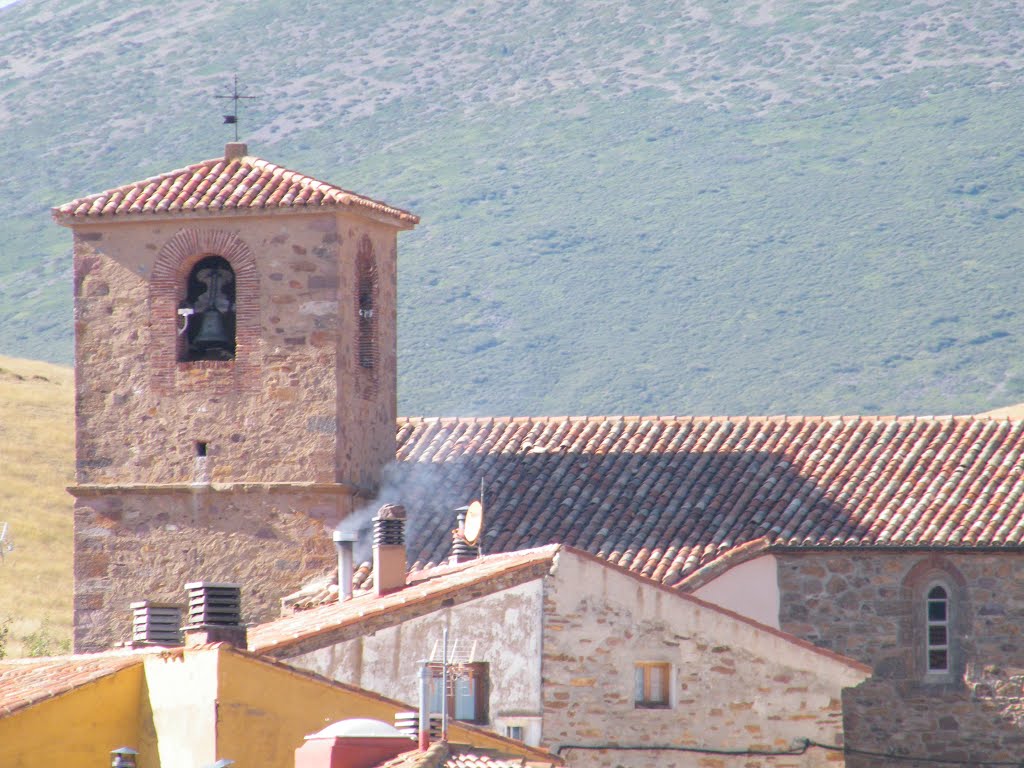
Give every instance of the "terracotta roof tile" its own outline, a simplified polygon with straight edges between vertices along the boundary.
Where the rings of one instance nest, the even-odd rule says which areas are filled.
[[[406,588],[381,596],[367,591],[339,604],[336,590],[330,602],[248,629],[248,647],[255,653],[272,653],[279,648],[333,635],[359,626],[363,622],[371,620],[386,620],[398,610],[422,605],[426,610],[448,597],[466,599],[537,578],[548,571],[558,550],[556,545],[520,552],[504,553],[455,565],[446,565],[408,573]]]
[[[142,663],[145,654],[153,651],[130,651],[124,650],[97,654],[44,658],[21,659],[0,661],[0,713],[6,715],[20,709],[60,695],[136,664]]]
[[[439,609],[461,603],[548,575],[554,566],[559,553],[592,560],[674,598],[712,610],[776,636],[805,650],[867,673],[870,667],[792,635],[653,580],[645,576],[581,550],[563,545],[550,545],[538,549],[482,556],[459,564],[437,566],[407,573],[406,587],[382,596],[366,591],[338,604],[337,593],[323,597],[327,602],[249,629],[249,652],[292,657],[372,632]],[[767,544],[762,540],[736,549],[737,553],[763,551]],[[722,570],[715,563],[702,570],[695,578],[711,578]]]
[[[466,745],[449,744],[445,742],[437,742],[430,745],[426,751],[413,750],[402,754],[380,765],[379,768],[523,768],[527,766],[551,765],[555,763],[528,763],[525,758],[500,755]]]
[[[414,226],[420,220],[415,215],[403,210],[290,170],[253,156],[230,159],[215,158],[99,193],[77,199],[53,209],[54,218],[60,223],[66,224],[103,217],[132,217],[145,214],[167,214],[192,212],[225,213],[282,208],[325,209],[350,207],[394,219],[403,227]]]
[[[1024,548],[1024,422],[977,417],[780,417],[725,418],[637,417],[406,419],[397,424],[397,465],[386,502],[403,503],[416,522],[409,536],[410,561],[423,568],[447,558],[455,509],[476,497],[483,480],[487,507],[483,545],[486,552],[519,550],[559,542],[576,547],[672,586],[735,547],[762,538],[772,547],[823,547]]]

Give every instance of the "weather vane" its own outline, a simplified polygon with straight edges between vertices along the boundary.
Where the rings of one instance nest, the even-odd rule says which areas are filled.
[[[239,94],[237,74],[233,79],[233,89],[230,95],[219,95],[214,98],[221,99],[229,99],[233,101],[233,111],[229,114],[225,114],[223,124],[234,125],[235,141],[239,140],[238,128],[239,106],[239,101],[244,100],[253,100],[259,97],[244,95]]]

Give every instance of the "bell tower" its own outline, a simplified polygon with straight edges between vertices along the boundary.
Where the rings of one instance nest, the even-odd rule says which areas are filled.
[[[125,638],[131,600],[180,600],[184,583],[199,580],[242,583],[246,621],[276,615],[279,597],[330,566],[334,552],[326,532],[373,494],[383,466],[394,458],[396,407],[396,234],[419,223],[415,215],[248,155],[245,144],[232,143],[221,157],[73,201],[53,210],[55,221],[73,230],[76,355],[76,464],[74,544],[75,650],[95,650]]]

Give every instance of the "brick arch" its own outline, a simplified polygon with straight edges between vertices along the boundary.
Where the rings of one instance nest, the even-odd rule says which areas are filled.
[[[192,267],[203,258],[213,255],[224,257],[235,271],[236,291],[236,348],[235,359],[227,363],[236,385],[251,383],[251,375],[256,369],[258,349],[261,336],[260,307],[260,282],[255,258],[248,244],[237,234],[227,230],[187,227],[178,231],[160,249],[153,267],[149,286],[151,359],[155,386],[165,390],[173,389],[178,362],[178,323],[177,308],[184,295],[184,286]]]

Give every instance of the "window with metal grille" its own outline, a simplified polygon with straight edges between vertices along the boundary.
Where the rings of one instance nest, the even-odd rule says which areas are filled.
[[[926,599],[926,669],[929,674],[945,674],[950,672],[950,600],[946,588],[936,584],[929,589]]]
[[[634,703],[636,708],[666,708],[670,706],[670,686],[671,668],[668,662],[637,662],[634,669],[635,683]]]

